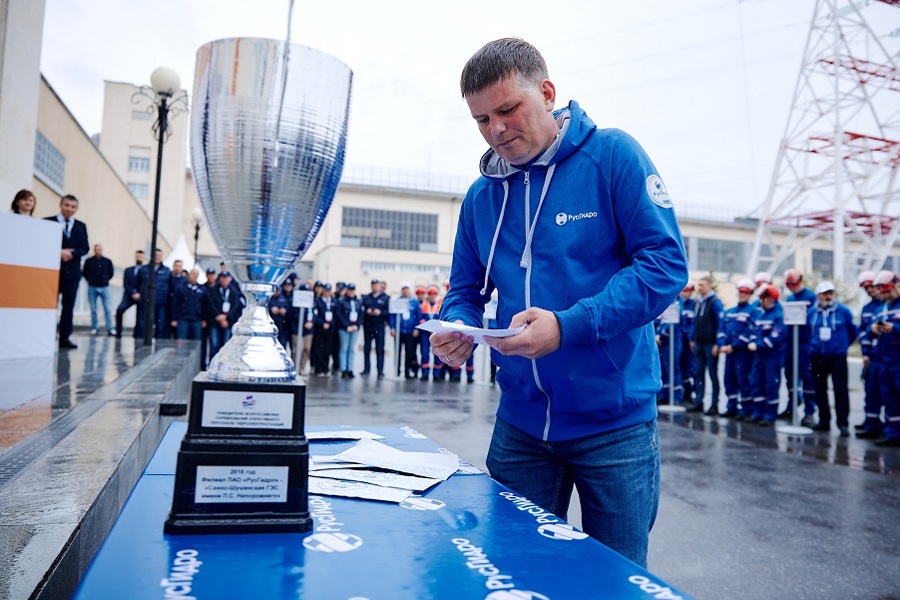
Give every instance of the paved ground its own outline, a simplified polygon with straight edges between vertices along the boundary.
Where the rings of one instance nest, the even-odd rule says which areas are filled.
[[[819,434],[798,438],[718,418],[680,415],[660,417],[662,452],[662,494],[659,517],[651,537],[650,570],[700,599],[900,599],[900,525],[896,516],[900,500],[900,450],[876,448],[870,441]],[[486,382],[452,384],[375,378],[346,380],[330,377],[308,379],[306,422],[311,424],[410,425],[483,469],[499,392]],[[93,359],[86,359],[92,345],[86,336],[76,336],[80,349],[69,353],[53,370],[52,381],[41,388],[64,391],[0,406],[0,440],[30,435],[14,427],[23,410],[38,410],[43,421],[32,422],[32,428],[61,417],[73,403],[72,386],[100,385],[143,358],[131,343],[110,344],[104,353],[102,340],[95,340]],[[860,421],[862,398],[858,383],[853,385],[851,425]],[[0,390],[15,388],[14,374],[22,369],[0,368]],[[576,502],[569,516],[573,524],[581,521]]]

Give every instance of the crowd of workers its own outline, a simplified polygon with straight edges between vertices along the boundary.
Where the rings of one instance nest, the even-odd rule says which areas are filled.
[[[850,437],[847,354],[852,344],[860,343],[865,384],[865,420],[855,426],[857,438],[874,439],[879,446],[900,446],[900,284],[894,271],[863,272],[858,281],[870,299],[856,319],[848,307],[835,299],[835,286],[829,281],[820,282],[813,292],[804,285],[802,272],[790,268],[784,275],[785,286],[791,293],[785,299],[768,272],[757,273],[754,280],[744,279],[737,284],[738,305],[725,310],[708,277],[687,284],[678,300],[678,319],[658,319],[656,330],[662,368],[662,389],[659,401],[683,405],[688,412],[703,412],[707,377],[711,388],[704,415],[726,417],[764,427],[772,425],[778,418],[792,419],[794,402],[805,411],[800,423],[821,433],[832,430],[832,414],[828,394],[829,377],[834,398],[835,423],[841,437]],[[719,356],[725,356],[724,375],[725,410],[720,412]],[[782,371],[788,388],[788,406],[780,409]],[[797,328],[796,353],[792,329]],[[785,315],[791,315],[786,326]]]

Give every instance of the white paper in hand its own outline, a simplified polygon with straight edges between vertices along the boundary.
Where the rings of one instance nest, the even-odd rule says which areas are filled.
[[[430,320],[417,326],[418,329],[432,333],[461,332],[474,338],[474,343],[483,344],[485,336],[499,338],[513,336],[525,330],[525,325],[514,328],[502,329],[495,329],[479,328],[473,327],[459,323],[437,320]]]

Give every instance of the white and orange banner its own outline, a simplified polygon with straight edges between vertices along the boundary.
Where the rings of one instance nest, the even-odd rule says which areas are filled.
[[[23,358],[53,356],[56,348],[56,331],[60,254],[62,230],[59,225],[50,221],[8,213],[0,213],[0,359]]]

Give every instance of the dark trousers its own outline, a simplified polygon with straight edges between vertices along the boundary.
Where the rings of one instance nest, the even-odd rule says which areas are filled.
[[[833,355],[811,354],[811,366],[817,406],[819,411],[819,424],[829,425],[831,421],[831,413],[828,398],[828,384],[827,377],[831,377],[833,390],[837,427],[847,429],[849,412],[848,371],[847,358],[845,354],[839,355]]]
[[[371,326],[364,324],[364,373],[370,372],[370,357],[372,342],[374,341],[375,345],[377,373],[382,376],[384,372],[384,352],[385,328],[383,323]]]
[[[132,297],[130,293],[126,291],[123,295],[121,302],[117,308],[115,317],[117,337],[121,337],[122,333],[124,312],[137,303]],[[138,337],[139,335],[136,324],[134,331],[134,336]]]
[[[323,373],[327,374],[329,370],[329,359],[331,362],[331,369],[336,372],[339,370],[339,362],[335,354],[339,351],[336,330],[330,330],[318,329],[313,335],[313,347],[312,352],[315,357],[315,369],[316,373]]]
[[[417,350],[419,343],[418,337],[413,337],[413,333],[400,333],[400,342],[401,352],[404,354],[405,376],[414,378],[418,375],[419,365],[417,354]]]
[[[683,383],[683,394],[685,402],[693,402],[695,389],[695,371],[696,369],[693,351],[690,346],[690,337],[681,333],[682,337],[681,353],[678,359]]]
[[[61,312],[59,324],[59,338],[60,342],[64,342],[68,341],[73,331],[73,314],[75,301],[80,281],[80,279],[72,280],[59,279],[59,290],[61,297]]]
[[[208,357],[210,354],[211,337],[210,335],[211,327],[215,325],[214,321],[202,329],[201,336],[200,366],[201,370],[206,370]],[[122,331],[116,330],[120,333]]]
[[[718,376],[718,356],[713,356],[712,350],[715,345],[714,343],[695,343],[694,355],[696,363],[695,398],[696,403],[702,404],[705,393],[705,377],[708,372],[712,385],[711,407],[717,407],[719,402],[720,392],[720,384]]]

